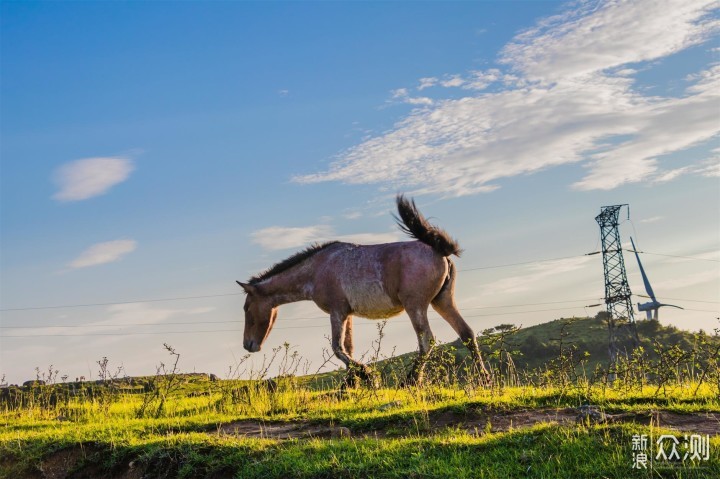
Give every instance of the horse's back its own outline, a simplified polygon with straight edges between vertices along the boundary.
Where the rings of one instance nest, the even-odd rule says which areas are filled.
[[[351,314],[376,319],[391,317],[402,312],[405,306],[404,301],[410,291],[415,295],[428,296],[427,300],[428,304],[440,288],[447,272],[446,260],[425,244],[417,241],[410,241],[373,245],[359,245],[347,243],[339,243],[328,250],[318,262],[315,277],[315,288],[322,303],[327,303],[328,309],[333,309],[329,303],[345,302]]]

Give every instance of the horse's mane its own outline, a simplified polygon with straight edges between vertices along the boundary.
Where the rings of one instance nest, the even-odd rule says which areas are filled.
[[[266,270],[252,277],[248,282],[248,283],[253,285],[265,280],[277,274],[285,271],[300,263],[328,247],[340,242],[338,241],[329,241],[331,242],[320,243],[316,243],[297,253],[275,264]]]

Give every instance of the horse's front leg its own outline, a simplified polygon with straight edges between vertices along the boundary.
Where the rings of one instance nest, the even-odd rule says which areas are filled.
[[[354,350],[353,337],[353,316],[348,316],[345,323],[345,328],[343,345],[348,356],[352,359]]]
[[[332,346],[334,354],[345,364],[348,370],[348,377],[347,382],[354,385],[358,379],[363,380],[372,385],[374,384],[374,375],[372,369],[352,358],[353,351],[352,328],[352,315],[333,312],[331,316],[332,340]]]

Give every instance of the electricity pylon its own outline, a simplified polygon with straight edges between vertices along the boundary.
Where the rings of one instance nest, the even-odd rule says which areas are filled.
[[[605,302],[608,315],[609,341],[608,350],[611,369],[615,366],[619,355],[628,353],[627,348],[635,349],[639,344],[639,340],[633,312],[630,289],[625,268],[619,231],[619,224],[618,219],[621,208],[629,205],[624,205],[605,206],[601,207],[601,212],[595,219],[600,226],[605,285]]]

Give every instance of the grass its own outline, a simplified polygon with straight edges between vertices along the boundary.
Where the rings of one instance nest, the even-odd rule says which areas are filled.
[[[68,414],[66,406],[56,410],[32,408],[2,413],[0,477],[31,477],[49,461],[68,450],[82,448],[81,459],[69,463],[69,471],[94,468],[105,475],[122,477],[131,464],[151,477],[308,477],[523,477],[531,470],[532,477],[596,477],[592,471],[601,471],[608,477],[642,477],[629,469],[632,458],[630,444],[632,434],[659,434],[643,424],[619,424],[592,426],[537,425],[529,428],[496,433],[473,434],[455,424],[434,429],[432,419],[450,411],[460,418],[490,412],[508,412],[546,407],[577,407],[589,398],[557,389],[529,387],[469,391],[442,387],[415,389],[352,390],[342,395],[333,392],[305,390],[301,387],[271,393],[259,390],[248,403],[219,407],[224,397],[220,391],[207,396],[188,397],[182,389],[174,393],[162,418],[134,416],[143,399],[136,395],[123,395],[107,407],[99,401],[70,404],[75,411],[73,420],[58,420],[55,413]],[[709,386],[701,387],[697,395],[693,383],[672,390],[666,397],[654,397],[652,388],[629,395],[610,389],[594,400],[609,412],[638,411],[660,409],[682,413],[720,411],[720,401]],[[276,440],[244,438],[217,434],[218,426],[245,419],[263,421],[301,421],[349,427],[353,438]],[[717,455],[720,439],[713,438],[714,457],[700,469],[693,467],[669,472],[687,477],[702,477],[707,471],[720,471]]]
[[[575,409],[590,403],[608,414],[639,416],[654,411],[702,420],[701,414],[720,413],[720,390],[715,342],[695,342],[693,351],[657,348],[653,357],[632,358],[620,368],[615,381],[608,382],[606,374],[577,374],[586,364],[572,355],[549,358],[544,369],[523,372],[501,367],[502,355],[488,354],[497,378],[493,388],[482,388],[467,380],[464,363],[451,354],[439,354],[429,368],[448,373],[421,387],[402,388],[386,373],[382,388],[340,388],[340,374],[306,377],[281,376],[271,383],[260,380],[210,380],[207,376],[177,374],[176,368],[154,377],[122,379],[108,377],[101,383],[38,385],[6,391],[0,414],[0,478],[61,477],[112,477],[365,478],[394,478],[617,477],[621,478],[720,477],[720,435],[711,437],[709,461],[678,463],[675,468],[659,462],[652,471],[632,469],[632,435],[672,433],[683,439],[680,432],[659,428],[655,422],[574,422]],[[230,433],[226,426],[241,424],[257,426],[288,425],[315,432],[286,439],[273,434],[244,436]],[[525,415],[564,410],[566,421],[520,421]],[[384,364],[400,366],[407,361],[388,358]],[[350,434],[323,434],[316,431],[337,432],[346,427]],[[168,347],[177,360],[180,355]],[[661,373],[667,367],[673,374]]]

